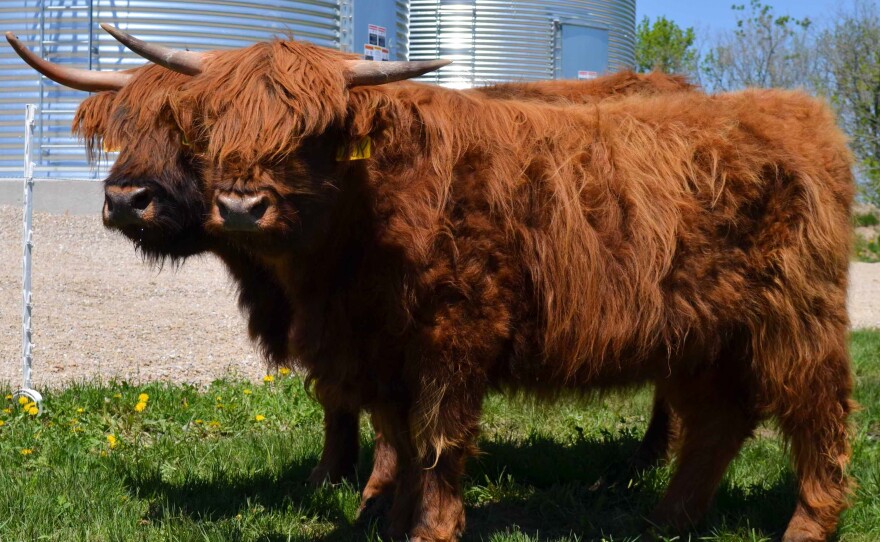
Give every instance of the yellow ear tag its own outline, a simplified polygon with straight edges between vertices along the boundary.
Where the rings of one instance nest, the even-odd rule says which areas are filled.
[[[371,156],[371,138],[366,136],[359,141],[358,141],[352,149],[350,155],[346,158],[346,146],[340,146],[336,155],[336,161],[347,161],[369,159]]]
[[[182,131],[181,133],[181,144],[184,146],[191,146],[191,144],[188,140],[186,136]]]

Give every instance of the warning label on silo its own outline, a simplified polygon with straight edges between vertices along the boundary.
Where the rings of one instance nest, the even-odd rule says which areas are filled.
[[[389,51],[386,47],[381,47],[368,44],[364,44],[364,60],[385,61],[389,61]]]
[[[368,44],[384,48],[387,44],[386,33],[386,28],[378,25],[370,24],[368,26]]]

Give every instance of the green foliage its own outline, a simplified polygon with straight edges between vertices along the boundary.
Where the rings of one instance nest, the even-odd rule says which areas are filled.
[[[821,34],[818,45],[823,63],[823,70],[817,80],[817,86],[830,100],[837,111],[841,125],[850,137],[850,145],[860,162],[863,178],[863,197],[872,203],[880,204],[880,15],[874,2],[860,2],[853,11],[840,14],[831,28]]]
[[[858,261],[870,263],[880,262],[880,244],[877,240],[869,241],[856,234],[853,246],[854,258]]]
[[[731,7],[736,13],[736,30],[720,36],[712,48],[705,54],[700,63],[700,70],[704,85],[712,90],[721,91],[752,87],[772,87],[791,88],[807,85],[814,77],[817,59],[809,42],[808,30],[812,24],[809,19],[796,19],[786,15],[780,16],[775,15],[771,6],[758,0],[750,0],[748,5],[740,4]]]
[[[696,36],[693,28],[682,29],[674,22],[661,16],[652,23],[647,16],[639,23],[636,29],[636,46],[635,50],[636,64],[636,70],[640,72],[646,72],[657,69],[667,73],[689,73],[693,71],[696,65],[696,53],[694,46]]]
[[[0,429],[0,540],[214,540],[379,541],[378,526],[355,524],[358,490],[368,475],[372,433],[364,422],[359,482],[314,490],[304,481],[320,455],[323,416],[296,376],[279,376],[272,382],[261,384],[219,381],[206,388],[160,384],[79,385],[46,393],[46,414],[32,417],[0,392]],[[585,399],[570,397],[549,404],[518,397],[491,396],[486,400],[480,456],[471,461],[464,487],[468,516],[467,540],[506,542],[642,541],[643,521],[669,481],[668,466],[632,475],[626,461],[634,452],[650,411],[649,391]],[[777,539],[793,509],[796,490],[781,441],[771,427],[763,427],[731,466],[704,525],[689,539],[734,542]],[[841,541],[880,540],[880,331],[865,331],[852,334],[851,349],[856,370],[856,398],[863,408],[854,417],[854,454],[851,472],[858,482],[853,508],[845,513],[840,528]],[[139,412],[134,408],[140,401],[147,405]]]
[[[853,217],[854,224],[858,227],[870,227],[877,226],[880,222],[880,221],[874,213],[868,212],[869,213],[855,214]]]

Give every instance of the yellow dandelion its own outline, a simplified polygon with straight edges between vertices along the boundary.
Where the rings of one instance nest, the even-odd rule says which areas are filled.
[[[140,412],[144,411],[147,406],[147,402],[139,402],[135,405],[134,409],[136,412]]]
[[[0,426],[1,428],[4,424],[5,426],[5,422],[2,420],[0,420]]]
[[[12,413],[12,409],[10,408],[4,408],[3,411],[4,414],[10,414]]]
[[[20,453],[24,456],[31,455],[33,452],[33,450],[29,448],[23,448],[25,449],[21,449]]]
[[[23,406],[24,405],[28,404],[30,402],[28,398],[25,396],[20,396],[18,400],[18,403]]]
[[[76,411],[78,414],[82,414],[84,411],[84,409],[82,408],[77,408]]]
[[[265,420],[265,416],[259,414],[255,416],[255,421],[260,422],[264,421]]]
[[[202,424],[203,422],[203,420],[201,419],[196,419],[195,422],[197,424]]]
[[[220,410],[224,408],[224,405],[222,404],[218,404],[214,407],[219,410]]]
[[[145,393],[141,393],[138,397],[138,401],[141,402],[146,403],[149,399],[149,395]]]
[[[243,394],[248,395],[252,394],[252,390],[248,389],[244,389],[243,392]]]
[[[14,397],[11,394],[7,394],[5,397],[6,400],[10,400]]]
[[[122,394],[121,393],[117,393],[112,396],[116,399],[120,399],[122,398]]]
[[[118,440],[116,436],[112,434],[108,434],[106,437],[108,443],[110,448],[113,449],[118,446]]]
[[[39,413],[39,409],[35,406],[31,407],[27,411],[30,416],[35,416]]]
[[[283,376],[290,374],[290,369],[286,367],[283,367],[279,369],[279,373]]]
[[[212,428],[217,428],[220,426],[220,422],[216,420],[211,420],[208,425]]]
[[[215,399],[217,403],[218,401],[218,403],[222,401],[222,397],[220,396],[216,396]]]
[[[263,381],[266,383],[270,383],[274,381],[274,376],[272,375],[266,375],[263,377]]]

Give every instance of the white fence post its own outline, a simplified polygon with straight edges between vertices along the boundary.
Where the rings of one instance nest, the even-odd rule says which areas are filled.
[[[14,398],[25,397],[35,403],[40,413],[43,411],[42,396],[32,388],[31,372],[33,355],[32,328],[32,293],[31,282],[33,235],[33,226],[32,221],[33,207],[34,165],[32,158],[32,148],[36,106],[29,103],[26,107],[25,130],[24,165],[23,209],[23,259],[22,270],[23,274],[22,307],[22,388],[15,392]]]

